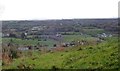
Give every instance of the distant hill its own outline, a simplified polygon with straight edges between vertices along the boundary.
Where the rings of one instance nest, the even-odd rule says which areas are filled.
[[[4,21],[3,20],[2,28],[5,29],[11,28],[22,29],[26,29],[31,28],[35,26],[43,26],[52,27],[49,29],[48,27],[48,30],[55,31],[59,28],[64,31],[65,28],[69,29],[68,28],[71,30],[72,27],[74,31],[76,28],[77,30],[76,26],[80,28],[81,27],[94,27],[107,30],[108,31],[114,32],[118,30],[119,26],[118,28],[118,19],[116,18],[111,18],[109,19],[68,19],[54,20],[18,20],[10,21],[12,20]],[[75,29],[73,28],[74,26],[75,28]]]

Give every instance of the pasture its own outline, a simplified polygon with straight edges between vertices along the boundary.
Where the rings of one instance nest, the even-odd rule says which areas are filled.
[[[76,47],[60,52],[59,51],[57,52],[49,53],[51,52],[47,53],[44,53],[44,54],[38,51],[39,52],[32,52],[32,56],[29,57],[29,54],[26,55],[20,58],[16,59],[14,59],[14,61],[8,66],[3,66],[3,69],[20,69],[17,66],[25,65],[27,67],[31,66],[31,69],[50,69],[54,67],[55,66],[57,68],[62,69],[60,68],[65,69],[98,69],[96,68],[101,69],[107,69],[118,68],[118,44],[116,36],[115,38],[107,38],[107,41],[104,42],[99,44],[99,45],[86,46]],[[81,50],[78,49],[82,48],[81,49]]]
[[[47,47],[53,47],[54,44],[60,44],[60,42],[52,39],[46,39],[45,41],[41,39],[36,39],[32,40],[34,39],[26,40],[25,40],[17,38],[4,38],[2,39],[3,43],[10,43],[10,42],[15,44],[24,45],[37,46],[38,44],[47,45],[49,46]],[[91,41],[91,42],[97,40],[97,38],[93,37],[92,37],[89,35],[63,35],[62,38],[64,40],[61,40],[61,43],[67,42],[78,41],[82,40]],[[40,40],[40,41],[39,42],[39,40]]]
[[[118,38],[118,30],[115,28],[119,28],[117,19],[66,19],[64,20],[54,20],[32,21],[26,21],[28,20],[22,21],[3,21],[2,30],[2,38],[0,38],[0,43],[2,43],[2,52],[1,57],[2,55],[2,61],[0,61],[1,65],[2,65],[0,68],[5,69],[113,69],[117,70],[119,68],[118,59],[118,47],[119,49],[118,43],[119,45]]]

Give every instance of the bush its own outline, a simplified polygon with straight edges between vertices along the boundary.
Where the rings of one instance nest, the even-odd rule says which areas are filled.
[[[13,50],[15,51],[11,50],[12,59],[13,58],[18,58],[17,51]]]

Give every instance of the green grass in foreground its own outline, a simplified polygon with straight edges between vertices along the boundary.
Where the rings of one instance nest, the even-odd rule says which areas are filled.
[[[47,53],[41,54],[40,52],[36,51],[35,53],[34,51],[32,56],[29,56],[29,55],[21,58],[15,59],[13,63],[8,66],[3,66],[3,69],[17,69],[17,66],[21,64],[24,64],[28,66],[28,65],[32,65],[32,68],[37,69],[50,69],[54,66],[58,67],[56,68],[69,69],[94,69],[98,68],[105,69],[111,69],[118,68],[118,43],[117,38],[107,38],[107,41],[104,41],[104,42],[94,46],[74,47],[72,49],[68,50],[68,52],[65,51],[61,52]],[[80,48],[82,48],[82,50],[77,50]],[[36,58],[34,61],[33,58]]]

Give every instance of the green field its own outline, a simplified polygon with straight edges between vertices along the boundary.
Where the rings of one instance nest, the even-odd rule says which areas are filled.
[[[56,41],[48,39],[49,40],[43,41],[38,41],[38,39],[30,40],[23,40],[18,38],[3,38],[3,42],[5,43],[9,43],[11,39],[12,39],[12,43],[22,45],[29,45],[33,46],[39,44],[37,43],[41,44],[45,45],[46,44],[50,46],[48,47],[52,47],[54,45],[52,44],[58,43]]]
[[[96,28],[92,29],[85,28],[87,29],[83,29],[84,33],[87,33],[89,35],[95,35],[103,33],[105,33],[104,29],[98,29],[97,28],[95,29]]]
[[[13,59],[15,60],[8,66],[3,66],[3,69],[18,69],[17,66],[24,64],[26,66],[33,66],[30,68],[39,69],[50,69],[54,67],[58,68],[67,69],[111,69],[118,68],[118,38],[116,37],[112,37],[110,38],[106,38],[106,41],[103,42],[97,45],[89,46],[79,46],[68,49],[66,50],[68,51],[57,52],[49,53],[51,52],[47,53],[44,53],[44,54],[39,51],[33,52],[32,51],[32,56],[29,56],[29,52],[23,57],[17,59]],[[79,50],[80,49],[82,50]],[[33,59],[34,58],[36,59]]]
[[[3,38],[2,41],[3,43],[7,43],[11,42],[12,39],[12,43],[22,45],[29,45],[34,46],[32,45],[37,45],[38,43],[44,45],[48,45],[48,47],[53,47],[54,44],[59,44],[59,41],[56,41],[52,39],[47,39],[46,41],[40,40],[42,41],[38,41],[38,39],[31,40],[33,39],[29,40],[24,40],[17,38]],[[62,36],[63,38],[62,42],[69,42],[83,40],[90,41],[94,41],[98,38],[92,37],[89,35],[64,35]]]
[[[64,36],[64,41],[67,42],[75,41],[84,40],[88,41],[92,40],[96,40],[96,38],[94,37],[89,36],[91,35],[64,35],[63,38]]]

